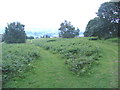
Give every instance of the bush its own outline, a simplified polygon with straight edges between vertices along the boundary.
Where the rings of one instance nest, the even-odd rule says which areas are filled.
[[[2,63],[2,73],[3,71],[2,75],[3,79],[3,83],[4,83],[10,79],[15,76],[22,76],[22,74],[20,73],[27,71],[31,69],[32,67],[30,64],[30,62],[32,62],[41,56],[40,55],[40,54],[38,50],[35,46],[26,44],[3,44],[3,47],[2,60],[3,58]]]
[[[98,40],[98,38],[89,38],[89,40]]]
[[[89,71],[89,70],[96,61],[97,63],[100,57],[101,57],[100,52],[101,54],[100,50],[99,46],[98,46],[94,44],[90,41],[86,39],[79,38],[67,39],[57,38],[59,39],[43,39],[39,41],[36,40],[36,42],[34,39],[33,43],[46,49],[47,50],[49,50],[53,52],[54,53],[59,53],[61,56],[62,57],[66,59],[65,64],[67,64],[70,70],[79,75],[88,71]],[[53,42],[47,42],[49,41],[53,40],[51,41],[56,40]]]
[[[32,36],[26,36],[27,39],[34,39],[34,37]]]

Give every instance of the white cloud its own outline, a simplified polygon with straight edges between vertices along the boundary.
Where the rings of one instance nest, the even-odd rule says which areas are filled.
[[[18,21],[26,25],[26,29],[31,28],[58,28],[60,27],[60,23],[64,21],[65,20],[71,21],[71,22],[75,27],[79,27],[81,29],[79,30],[84,30],[89,20],[95,17],[96,16],[95,12],[97,12],[98,8],[102,2],[109,1],[109,0],[73,0],[0,0],[0,18],[1,22],[0,23],[0,27],[5,27],[7,24],[8,23],[15,21]]]

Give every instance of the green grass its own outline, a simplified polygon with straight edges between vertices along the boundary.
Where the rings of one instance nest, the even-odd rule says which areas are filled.
[[[38,48],[37,50],[36,47],[34,45],[26,44],[7,44],[3,43],[2,50],[3,48],[2,55],[2,68],[3,76],[2,74],[3,78],[3,83],[5,83],[13,77],[18,76],[22,77],[21,73],[25,72],[26,70],[30,70],[32,68],[30,64],[30,62],[32,62],[41,56],[40,55]]]
[[[100,53],[100,49],[99,45],[94,45],[94,43],[92,43],[88,40],[83,38],[77,38],[63,39],[59,38],[57,39],[42,39],[34,40],[33,43],[38,46],[42,47],[47,50],[49,50],[53,53],[55,53],[59,54],[64,58],[66,59],[65,62],[69,67],[70,71],[71,70],[78,75],[84,74],[84,73],[88,72],[90,68],[91,68],[93,64],[97,63],[98,65],[99,61],[100,56],[101,57]]]
[[[98,40],[96,41],[90,41],[89,43],[93,44],[94,46],[98,46],[100,47],[102,56],[99,61],[99,64],[93,64],[92,68],[88,71],[91,71],[91,73],[87,73],[79,76],[71,71],[69,69],[67,65],[65,65],[65,62],[66,58],[62,58],[60,53],[59,52],[57,53],[53,51],[53,49],[50,49],[48,50],[41,48],[46,45],[45,44],[41,47],[36,46],[33,48],[37,48],[39,50],[40,54],[41,57],[32,63],[30,64],[34,67],[30,72],[26,72],[21,75],[25,76],[23,78],[17,77],[13,78],[4,85],[5,88],[117,88],[118,86],[118,51],[117,44],[109,41],[107,41],[101,40],[103,41]],[[40,41],[42,40],[38,40],[32,43],[34,43],[37,45],[42,42]],[[89,38],[83,38],[82,37],[81,42],[84,40],[84,41]],[[65,39],[61,39],[60,43],[61,42],[64,42]],[[75,40],[71,39],[70,43],[74,41]],[[50,40],[52,39],[47,39],[47,41]],[[53,41],[51,44],[56,42]],[[54,39],[57,40],[59,39]],[[52,46],[50,47],[52,48]],[[87,43],[86,44],[87,46]]]

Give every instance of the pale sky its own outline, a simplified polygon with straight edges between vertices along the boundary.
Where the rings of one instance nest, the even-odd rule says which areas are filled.
[[[27,31],[36,28],[42,30],[57,30],[60,26],[61,22],[62,22],[65,20],[67,20],[71,22],[71,23],[74,27],[78,27],[80,30],[80,31],[84,31],[87,24],[90,19],[92,19],[98,15],[94,14],[98,11],[98,9],[103,2],[109,1],[111,0],[0,0],[0,30],[6,26],[8,25],[6,24],[12,22],[16,21],[20,22],[25,25],[25,30]]]

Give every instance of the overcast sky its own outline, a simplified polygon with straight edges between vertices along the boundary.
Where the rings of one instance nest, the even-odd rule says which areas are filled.
[[[6,24],[12,22],[16,21],[20,22],[25,25],[25,29],[26,31],[31,30],[36,28],[36,30],[56,30],[60,27],[60,23],[64,21],[65,20],[71,21],[71,24],[76,27],[77,27],[82,31],[84,31],[87,24],[90,19],[92,19],[98,15],[95,14],[100,6],[103,2],[109,1],[111,0],[0,0],[0,30],[6,26],[8,25]]]

